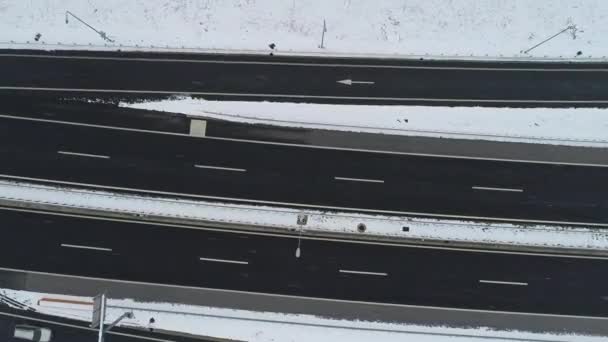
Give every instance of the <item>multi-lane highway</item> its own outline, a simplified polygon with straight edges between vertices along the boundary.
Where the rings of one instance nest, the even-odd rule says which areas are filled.
[[[366,243],[344,240],[303,237],[300,258],[296,256],[298,234],[267,234],[217,228],[192,227],[39,212],[7,208],[0,208],[0,219],[5,230],[10,230],[10,237],[0,240],[0,268],[74,275],[131,281],[297,296],[421,306],[437,306],[467,309],[608,317],[606,288],[608,284],[604,275],[608,269],[607,258],[443,248],[427,246],[413,246],[384,243]]]
[[[163,54],[146,53],[2,50],[0,54],[0,91],[50,92],[54,94],[69,93],[75,94],[160,95],[186,94],[216,99],[348,103],[450,105],[525,106],[561,107],[582,106],[606,106],[608,102],[608,69],[605,64],[540,62],[480,62],[450,61],[341,59],[264,56]]]
[[[608,102],[605,83],[608,69],[605,65],[537,63],[528,64],[488,62],[323,60],[266,56],[195,56],[173,54],[1,51],[0,60],[0,177],[5,179],[229,202],[440,218],[608,227],[608,182],[608,161],[599,151],[594,162],[562,162],[556,156],[551,160],[486,157],[462,151],[459,155],[407,152],[407,147],[363,148],[336,142],[323,146],[301,141],[293,135],[254,127],[235,130],[218,121],[208,121],[193,133],[196,121],[179,115],[162,115],[95,103],[96,97],[137,99],[184,94],[216,99],[395,104],[533,106],[605,106]],[[398,305],[437,306],[461,309],[608,317],[605,271],[608,259],[594,257],[474,250],[315,238],[303,235],[301,257],[296,257],[297,235],[176,226],[0,208],[0,224],[7,237],[0,240],[0,268],[182,286]]]
[[[52,118],[26,118],[19,116],[1,115],[0,120],[0,173],[3,178],[98,187],[110,189],[260,204],[437,217],[608,226],[608,203],[605,199],[608,184],[602,181],[608,174],[608,167],[602,166],[548,164],[532,162],[459,158],[326,148],[206,136],[202,137],[148,130],[144,131],[60,121]]]

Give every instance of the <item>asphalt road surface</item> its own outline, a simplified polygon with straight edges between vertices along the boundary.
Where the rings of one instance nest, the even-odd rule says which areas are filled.
[[[575,106],[606,106],[608,102],[608,68],[605,64],[540,62],[472,62],[454,61],[341,59],[263,56],[163,54],[112,52],[2,50],[0,54],[0,92],[14,91],[89,94],[167,95],[184,94],[222,100],[259,100],[336,103],[458,105],[570,107]]]
[[[267,234],[215,228],[190,229],[137,221],[120,221],[91,217],[77,217],[32,211],[4,208],[0,212],[0,223],[4,231],[11,231],[0,242],[0,268],[133,281],[303,297],[324,298],[363,302],[496,311],[603,317],[608,317],[608,281],[604,275],[608,270],[608,262],[605,258],[445,248],[357,242],[308,237],[302,238],[300,257],[296,257],[297,235]]]
[[[214,137],[192,137],[187,134],[167,134],[157,131],[147,132],[78,124],[42,119],[27,119],[2,115],[0,121],[0,173],[3,178],[107,188],[116,190],[139,192],[257,204],[377,213],[465,219],[604,226],[608,225],[608,203],[606,199],[608,168],[604,166],[549,164],[532,162],[443,157],[328,148]]]
[[[208,118],[206,136],[280,143],[340,148],[446,156],[464,156],[469,157],[552,162],[558,164],[562,163],[608,165],[608,155],[600,148],[558,145],[472,140],[465,136],[461,139],[447,139],[428,137],[381,134],[277,126],[273,125],[242,123]],[[25,118],[53,120],[85,124],[100,125],[130,129],[158,131],[169,133],[189,134],[191,119],[185,114],[162,112],[122,107],[117,105],[117,99],[106,101],[91,101],[87,97],[75,98],[66,93],[59,97],[50,94],[24,95],[19,96],[0,94],[0,115],[7,115]]]

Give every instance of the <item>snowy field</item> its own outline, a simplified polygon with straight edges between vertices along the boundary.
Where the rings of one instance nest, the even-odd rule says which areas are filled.
[[[434,107],[410,106],[334,105],[263,102],[210,101],[185,97],[180,97],[173,99],[136,103],[120,103],[125,107],[185,114],[245,123],[357,132],[379,133],[383,134],[516,142],[595,147],[608,147],[608,110],[597,108],[497,108],[475,107]]]
[[[517,341],[547,341],[556,342],[567,341],[588,342],[605,341],[604,337],[598,337],[564,334],[546,334],[517,331],[498,331],[486,328],[458,328],[400,324],[380,322],[337,320],[308,315],[259,312],[167,303],[153,303],[139,302],[129,299],[112,300],[107,301],[108,309],[106,322],[110,322],[126,311],[133,311],[134,319],[124,319],[120,325],[141,328],[150,328],[185,332],[193,334],[258,342],[279,341],[283,342],[312,341],[324,342],[347,341],[357,342],[374,340],[379,341],[461,342],[482,341],[490,342]],[[42,313],[90,322],[92,314],[92,298],[0,289],[0,295],[7,296],[29,306]],[[154,322],[150,323],[152,317]]]
[[[608,55],[608,2],[601,0],[514,0],[510,1],[446,0],[183,0],[34,0],[0,0],[0,48],[12,47],[65,48],[69,45],[79,45],[83,48],[103,47],[107,45],[113,48],[162,48],[206,50],[243,50],[270,53],[269,44],[276,43],[276,53],[371,55],[421,55],[473,57],[531,57],[570,58],[578,60],[603,59]],[[66,20],[66,11],[73,13],[96,29],[107,34],[108,41],[71,16]],[[556,38],[526,54],[524,51],[563,30]],[[320,46],[324,19],[326,24],[324,43]]]
[[[346,234],[345,238],[355,235],[362,236],[370,236],[432,241],[444,241],[508,245],[560,249],[564,248],[591,251],[599,251],[608,249],[608,233],[605,229],[579,228],[529,224],[525,225],[474,222],[442,219],[426,219],[398,216],[384,216],[334,212],[330,213],[316,210],[303,210],[263,206],[228,204],[215,202],[182,200],[157,197],[146,197],[98,191],[64,188],[0,181],[0,199],[30,203],[144,216],[257,226],[285,230],[289,232],[308,232]],[[297,224],[298,214],[308,215],[308,222],[304,227]],[[362,223],[367,227],[364,233],[358,231],[357,226]]]

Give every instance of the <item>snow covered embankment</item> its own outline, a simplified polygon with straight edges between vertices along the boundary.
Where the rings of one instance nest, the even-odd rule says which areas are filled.
[[[354,342],[375,340],[382,341],[461,342],[473,340],[483,342],[524,341],[528,340],[558,342],[564,341],[595,342],[604,341],[604,337],[597,337],[568,334],[530,333],[521,331],[498,331],[486,328],[459,328],[363,321],[357,321],[330,319],[309,315],[250,311],[168,303],[159,303],[139,302],[129,299],[109,299],[106,321],[110,322],[126,311],[133,312],[134,318],[122,320],[121,326],[149,329],[149,328],[183,332],[192,334],[258,342],[283,341],[350,341]],[[92,297],[83,297],[0,289],[0,293],[30,306],[41,313],[90,322],[92,313]]]

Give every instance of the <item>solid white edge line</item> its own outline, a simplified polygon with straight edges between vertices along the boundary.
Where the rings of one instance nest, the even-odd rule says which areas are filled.
[[[529,284],[526,282],[517,282],[503,281],[485,280],[479,280],[479,283],[495,284],[504,285],[526,286]]]
[[[607,104],[608,100],[531,100],[497,99],[457,99],[435,98],[418,98],[396,97],[373,97],[343,96],[288,94],[266,94],[244,93],[214,92],[179,91],[157,90],[142,90],[98,89],[90,88],[86,89],[70,88],[40,87],[1,86],[0,90],[50,91],[97,93],[112,93],[145,94],[182,95],[186,96],[197,95],[201,96],[242,97],[291,98],[312,99],[362,100],[377,101],[426,102],[448,103],[450,102],[463,103],[533,103],[556,104]]]
[[[388,273],[382,272],[377,272],[361,271],[351,270],[341,269],[340,268],[339,273],[352,274],[365,275],[384,276],[388,276]]]
[[[223,263],[238,264],[247,265],[250,263],[247,261],[231,260],[227,259],[207,258],[203,257],[199,257],[199,260],[204,261],[214,262]]]
[[[95,128],[124,131],[157,134],[178,136],[198,138],[210,138],[206,136],[204,137],[193,136],[187,133],[180,133],[150,130],[134,128],[102,125],[57,120],[14,116],[15,115],[0,114],[0,118],[29,121],[50,123],[67,125],[74,126],[78,126]]]
[[[163,62],[186,63],[228,64],[274,65],[299,66],[322,67],[377,68],[388,69],[415,69],[438,70],[460,70],[483,71],[520,71],[543,72],[547,71],[556,72],[608,72],[608,69],[597,68],[593,69],[561,68],[507,68],[473,67],[418,66],[396,65],[353,64],[319,63],[287,62],[239,61],[211,60],[177,59],[163,58],[156,59],[154,58],[145,58],[137,57],[133,58],[125,57],[107,57],[85,56],[63,56],[41,55],[15,54],[1,54],[0,57],[48,58],[51,59],[66,59],[99,60],[131,61],[140,62]],[[462,61],[456,61],[457,63]]]
[[[106,159],[110,159],[110,156],[93,154],[81,153],[65,151],[61,151],[61,150],[56,152],[59,154],[75,156],[89,157],[96,158]]]
[[[212,166],[197,164],[195,164],[194,167],[197,168],[207,169],[222,170],[229,171],[242,172],[246,172],[246,169],[238,168],[221,167],[217,166]]]
[[[292,295],[275,294],[271,293],[222,289],[181,285],[174,285],[162,283],[154,283],[138,281],[120,280],[119,279],[62,274],[4,267],[0,267],[0,270],[6,271],[65,277],[79,279],[105,281],[117,283],[131,284],[172,288],[199,290],[204,290],[231,293],[260,295],[260,296],[284,298],[311,300],[329,302],[348,303],[366,305],[371,305],[391,307],[412,308],[464,312],[469,312],[493,314],[503,314],[517,316],[526,316],[549,317],[562,318],[585,319],[608,321],[608,317],[576,315],[566,315],[539,313],[533,313],[514,311],[507,311],[475,309],[452,308],[448,307],[430,306],[391,303],[369,302],[353,300],[335,299],[320,297],[311,297]]]
[[[335,180],[351,181],[356,182],[360,182],[379,183],[384,183],[384,180],[368,179],[357,178],[339,177],[334,177]]]
[[[79,249],[94,250],[99,251],[103,251],[112,252],[112,249],[108,248],[91,246],[80,245],[72,244],[67,244],[64,243],[60,244],[61,247]]]
[[[60,322],[44,319],[21,315],[5,312],[0,311],[0,316],[6,316],[24,319],[27,320],[44,323],[67,327],[84,330],[88,330],[96,333],[99,329],[95,328],[96,329],[85,326],[80,326],[78,325]],[[136,335],[109,330],[104,333],[109,334],[120,336],[130,337],[138,339],[161,342],[175,342],[177,341],[144,336]]]
[[[505,162],[520,163],[524,163],[548,165],[561,165],[608,168],[608,164],[579,163],[557,162],[531,160],[509,159],[455,155],[432,154],[428,153],[405,152],[365,149],[311,145],[307,145],[291,143],[284,143],[268,141],[263,141],[209,136],[197,137],[182,133],[156,131],[132,128],[80,123],[57,120],[43,119],[24,117],[19,117],[10,115],[0,114],[0,118],[30,121],[37,121],[51,123],[115,130],[127,131],[145,133],[187,137],[199,139],[205,139],[257,144],[268,145],[286,146],[315,149],[372,153],[394,155],[399,155],[438,158],[440,158]]]
[[[271,233],[267,233],[256,231],[237,230],[229,228],[215,228],[203,226],[198,226],[182,224],[174,224],[150,221],[141,221],[126,219],[113,218],[56,212],[41,210],[17,208],[0,206],[0,210],[23,212],[27,212],[37,214],[70,217],[74,217],[93,220],[104,221],[117,222],[175,228],[201,230],[218,232],[236,234],[243,234],[307,240],[327,241],[332,242],[358,244],[364,244],[408,248],[443,250],[473,253],[516,255],[522,255],[540,257],[546,257],[599,260],[608,260],[608,256],[594,256],[533,252],[523,252],[499,250],[477,249],[472,249],[461,247],[449,247],[403,243],[393,243],[387,242],[331,238],[302,235],[294,235]]]
[[[475,190],[481,190],[494,191],[513,192],[524,192],[524,190],[523,189],[509,188],[504,188],[490,187],[472,186],[472,189]]]
[[[330,209],[351,211],[363,213],[374,213],[421,216],[436,218],[446,218],[476,220],[486,220],[513,222],[519,222],[541,224],[566,225],[602,227],[607,227],[608,223],[575,222],[543,220],[535,220],[511,218],[497,217],[469,216],[461,215],[439,214],[416,212],[358,208],[353,208],[337,206],[331,206],[311,204],[293,203],[262,200],[248,199],[205,195],[180,193],[163,191],[139,189],[101,185],[66,181],[54,180],[39,178],[0,174],[0,177],[32,181],[39,181],[59,184],[83,186],[91,188],[109,189],[135,192],[177,196],[185,197],[232,201],[244,203],[253,203],[270,204],[290,206],[300,208],[317,208],[323,210]]]

